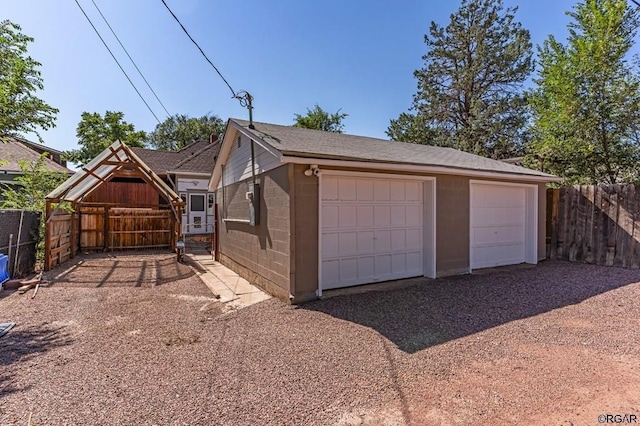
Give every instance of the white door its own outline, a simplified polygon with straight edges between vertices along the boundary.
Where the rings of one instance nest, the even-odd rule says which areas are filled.
[[[206,233],[206,221],[205,200],[206,194],[190,193],[189,196],[188,229],[187,233]]]
[[[527,236],[532,234],[527,228],[527,187],[511,185],[471,183],[470,196],[471,233],[470,237],[471,251],[471,269],[524,263],[527,259]]]
[[[423,275],[423,181],[352,176],[322,175],[321,179],[320,246],[320,284],[322,290]]]

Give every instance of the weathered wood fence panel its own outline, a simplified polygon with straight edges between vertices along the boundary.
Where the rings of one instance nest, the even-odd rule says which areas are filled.
[[[92,250],[105,248],[105,227],[107,210],[103,207],[80,207],[80,245],[81,249]]]
[[[173,229],[172,222],[173,215],[171,211],[167,210],[160,210],[116,209],[110,209],[108,217],[109,221],[108,229],[109,241],[108,248],[115,249],[131,248],[166,247],[171,247]]]
[[[602,265],[636,268],[640,268],[640,202],[640,191],[636,191],[635,185],[621,185],[580,186],[572,186],[547,190],[547,257],[551,259],[562,259]]]
[[[74,257],[78,248],[76,236],[78,231],[74,213],[70,213],[63,210],[54,210],[46,225],[46,235],[47,243],[45,246],[49,248],[45,253],[45,270],[48,270]]]

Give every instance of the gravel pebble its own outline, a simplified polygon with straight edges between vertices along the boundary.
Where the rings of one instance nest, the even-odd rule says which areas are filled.
[[[70,270],[68,263],[46,275],[53,284],[40,289],[35,299],[6,291],[0,293],[0,322],[15,321],[18,325],[0,340],[0,425],[25,425],[30,414],[34,425],[283,425],[596,424],[598,413],[640,413],[640,273],[636,271],[554,261],[544,262],[534,268],[501,269],[487,274],[433,280],[419,279],[398,289],[340,296],[293,307],[272,299],[237,311],[225,311],[189,267],[175,262],[175,256],[164,253],[127,253],[110,257],[103,255],[82,256],[80,265]]]

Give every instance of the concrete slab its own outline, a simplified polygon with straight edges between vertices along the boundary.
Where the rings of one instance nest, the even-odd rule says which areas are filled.
[[[207,253],[187,253],[184,258],[201,279],[218,298],[223,303],[229,307],[234,309],[238,309],[270,299],[272,296],[253,285],[233,271],[214,261],[211,254]]]

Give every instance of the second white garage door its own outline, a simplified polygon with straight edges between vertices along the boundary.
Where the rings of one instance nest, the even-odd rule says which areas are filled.
[[[470,238],[471,250],[471,269],[499,266],[523,263],[527,261],[527,253],[532,251],[531,246],[535,237],[532,229],[533,221],[527,220],[527,216],[534,214],[535,210],[531,208],[531,189],[525,186],[498,184],[472,183],[470,189],[470,196],[471,234]]]
[[[346,176],[323,176],[321,184],[320,280],[322,289],[330,289],[368,283],[423,275],[423,221],[424,213],[423,181]]]

